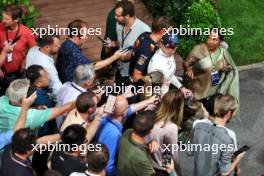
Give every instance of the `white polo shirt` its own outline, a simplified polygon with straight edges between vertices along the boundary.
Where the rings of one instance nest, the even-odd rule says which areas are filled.
[[[133,46],[136,40],[139,36],[140,35],[145,32],[151,32],[151,30],[149,26],[142,21],[137,18],[136,17],[134,24],[131,26],[130,31],[126,34],[122,33],[124,32],[124,26],[120,25],[121,24],[117,23],[116,28],[117,34],[117,38],[120,45],[120,48],[125,48],[131,46]],[[127,76],[129,76],[129,62],[118,61],[117,66],[118,64],[118,70],[119,70],[122,77]]]
[[[52,92],[55,96],[62,85],[62,84],[58,76],[58,73],[54,64],[54,59],[40,51],[38,46],[35,46],[28,51],[26,58],[26,70],[29,66],[34,65],[39,65],[41,66],[47,71],[49,79],[49,86],[52,90]]]
[[[56,99],[57,101],[57,105],[58,107],[63,105],[72,101],[75,101],[80,94],[87,91],[87,90],[81,87],[73,82],[67,82],[65,83],[64,83],[58,92]],[[59,130],[65,118],[65,116],[59,116],[56,120]]]
[[[148,66],[148,73],[155,72],[153,71],[158,71],[162,73],[165,79],[165,81],[170,81],[172,84],[178,88],[180,88],[182,85],[177,79],[175,75],[174,76],[176,69],[176,64],[174,56],[168,57],[165,55],[161,49],[158,49],[151,59]]]

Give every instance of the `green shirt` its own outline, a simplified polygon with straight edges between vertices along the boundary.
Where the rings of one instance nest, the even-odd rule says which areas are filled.
[[[104,39],[110,38],[111,41],[117,41],[117,36],[116,25],[115,12],[115,8],[113,8],[108,14],[106,23],[106,27]],[[106,52],[105,47],[103,47],[101,51],[101,59],[107,59],[105,58],[109,57],[107,53]]]
[[[148,157],[147,149],[145,145],[141,144],[138,143],[132,140],[130,136],[131,136],[133,130],[129,129],[124,133],[120,140],[119,147],[119,151],[118,164],[117,169],[118,167],[118,175],[123,176],[151,176],[155,173],[150,161]]]
[[[0,132],[6,131],[8,130],[12,130],[18,118],[20,113],[21,107],[9,105],[9,98],[5,96],[1,96],[3,97],[0,97]],[[27,114],[26,127],[28,127],[32,129],[39,127],[49,120],[48,119],[51,114],[51,109],[40,110],[34,109],[30,109]]]
[[[105,38],[106,40],[108,36],[112,41],[116,41],[117,39],[116,25],[115,12],[115,8],[113,8],[109,13],[107,17],[106,26]]]

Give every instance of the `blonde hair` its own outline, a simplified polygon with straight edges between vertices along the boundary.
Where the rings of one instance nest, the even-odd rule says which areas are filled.
[[[214,107],[214,112],[217,117],[223,118],[229,111],[234,112],[237,108],[238,104],[238,100],[234,97],[230,95],[220,95],[216,97]]]
[[[183,116],[184,98],[182,94],[179,90],[170,90],[170,91],[166,93],[163,97],[161,101],[161,104],[159,108],[156,113],[156,122],[164,122],[164,127],[168,122],[172,122],[174,123],[178,125],[176,126],[180,126]]]

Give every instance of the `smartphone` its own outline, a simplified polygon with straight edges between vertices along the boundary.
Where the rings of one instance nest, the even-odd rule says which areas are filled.
[[[162,153],[162,167],[166,168],[167,166],[171,164],[171,161],[172,157],[171,153],[165,151],[165,152]]]
[[[234,154],[234,158],[235,157],[241,153],[242,153],[250,149],[249,146],[245,145],[244,146],[240,148],[240,149],[235,152],[234,152],[233,156]]]
[[[156,100],[155,99],[154,104],[157,105],[160,103],[161,99],[161,93],[156,93],[154,94],[157,99],[158,97],[158,100]]]
[[[109,95],[105,106],[104,112],[112,114],[110,113],[113,113],[115,103],[116,99],[116,97],[112,95]]]
[[[186,106],[190,106],[192,101],[193,96],[192,93],[188,92],[186,95],[185,100],[184,98],[184,103]]]
[[[31,96],[37,89],[36,86],[30,86],[27,92],[27,98]]]
[[[133,46],[127,46],[129,47],[122,48],[122,51],[128,50],[128,51],[133,49]]]
[[[104,44],[107,44],[107,42],[100,37],[98,35],[97,38],[98,39]]]

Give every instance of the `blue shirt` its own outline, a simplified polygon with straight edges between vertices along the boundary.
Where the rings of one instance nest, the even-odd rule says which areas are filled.
[[[116,175],[116,164],[118,149],[119,140],[122,134],[123,126],[122,124],[112,119],[109,115],[101,121],[100,126],[96,135],[96,140],[100,143],[102,143],[106,145],[108,149],[109,153],[109,159],[108,164],[106,168],[106,171],[107,175]],[[130,107],[129,105],[127,114],[124,118],[124,120],[125,120],[134,113],[132,113],[131,105]]]
[[[77,45],[70,40],[68,39],[64,41],[60,48],[58,53],[57,62],[56,66],[60,80],[64,83],[68,81],[72,81],[73,79],[74,70],[75,70],[78,65],[90,64],[92,62],[82,54],[80,46]]]
[[[32,106],[34,107],[44,105],[48,107],[46,108],[51,108],[55,106],[55,97],[54,100],[52,99],[51,95],[49,95],[47,91],[41,89],[37,89],[37,97],[34,102]]]
[[[14,133],[13,130],[8,130],[10,131],[2,132],[0,134],[0,150],[1,150],[7,145],[11,143],[11,140]]]
[[[47,106],[47,108],[51,108],[55,106],[55,100],[49,92],[51,92],[47,89],[48,90],[42,89],[37,89],[37,97],[32,106],[35,107],[45,105],[43,106]],[[57,125],[55,120],[52,120],[47,122],[40,127],[38,131],[38,137],[41,137],[46,135],[53,134],[57,132]]]

